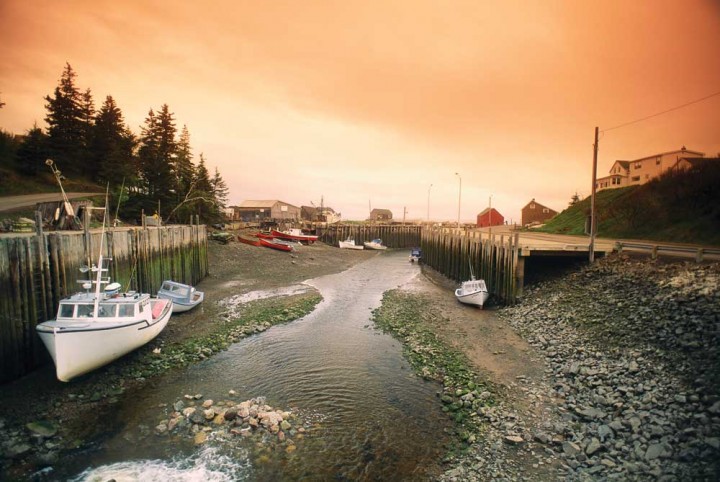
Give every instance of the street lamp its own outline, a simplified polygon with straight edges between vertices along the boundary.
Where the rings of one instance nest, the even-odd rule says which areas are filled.
[[[457,224],[458,230],[460,227],[460,216],[461,200],[462,180],[460,174],[456,172],[455,175],[457,175],[459,179],[459,185],[458,206],[458,211]]]
[[[429,186],[428,191],[427,211],[427,222],[429,223],[430,202],[430,191],[433,185],[432,182]]]

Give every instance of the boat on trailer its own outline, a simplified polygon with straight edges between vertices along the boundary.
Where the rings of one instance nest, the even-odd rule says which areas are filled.
[[[460,287],[455,290],[456,297],[461,303],[477,306],[482,309],[489,296],[486,284],[484,280],[475,278],[471,264],[470,268],[471,274],[471,279],[467,281],[462,282]]]
[[[199,305],[204,299],[204,292],[198,291],[192,286],[169,280],[165,280],[157,294],[157,298],[172,300],[173,304],[172,313],[180,313],[188,311]]]
[[[165,328],[172,314],[173,304],[172,300],[153,298],[148,294],[131,291],[121,292],[121,284],[109,281],[107,264],[112,258],[103,258],[102,251],[105,240],[104,222],[97,265],[80,267],[80,272],[88,274],[89,279],[79,281],[85,290],[60,300],[56,318],[37,324],[36,331],[53,359],[58,379],[65,382],[103,366],[151,341]]]

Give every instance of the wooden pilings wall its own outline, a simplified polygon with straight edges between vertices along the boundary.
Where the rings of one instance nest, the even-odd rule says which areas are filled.
[[[37,324],[54,317],[60,299],[82,289],[76,281],[87,278],[78,270],[82,266],[97,262],[102,233],[98,230],[87,233],[70,231],[22,235],[10,235],[0,238],[0,383],[18,378],[50,359],[34,329]],[[114,258],[109,264],[111,280],[128,289],[155,294],[164,280],[169,279],[195,285],[208,274],[206,229],[203,225],[184,225],[142,228],[107,229],[104,256]]]
[[[354,238],[356,244],[361,244],[366,241],[370,241],[374,239],[382,239],[383,244],[391,248],[406,248],[419,246],[422,227],[413,225],[370,225],[334,224],[321,228],[317,228],[317,232],[319,239],[329,245],[338,246],[338,241],[343,241],[350,237]]]
[[[423,251],[423,261],[445,276],[458,282],[470,279],[470,264],[476,278],[485,280],[488,290],[507,304],[513,304],[522,291],[523,268],[524,264],[519,256],[518,239],[517,235],[483,235],[479,232],[442,229],[425,229],[422,233],[421,247]]]

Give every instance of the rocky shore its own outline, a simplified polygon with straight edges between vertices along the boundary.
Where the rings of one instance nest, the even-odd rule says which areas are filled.
[[[544,376],[533,379],[521,377],[498,392],[498,404],[480,408],[477,413],[486,421],[486,430],[461,461],[445,473],[443,481],[528,480],[717,480],[720,475],[720,306],[720,266],[662,262],[618,256],[604,259],[585,269],[528,289],[521,303],[497,313],[536,349],[536,362],[544,366]]]

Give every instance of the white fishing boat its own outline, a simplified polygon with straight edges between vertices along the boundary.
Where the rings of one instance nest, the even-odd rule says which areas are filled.
[[[381,239],[372,239],[374,240],[364,242],[363,244],[365,248],[369,249],[380,250],[386,250],[387,246],[383,245]]]
[[[102,366],[153,340],[165,327],[172,313],[173,301],[165,299],[151,298],[149,294],[143,294],[132,291],[120,293],[120,283],[111,283],[109,277],[104,276],[109,270],[104,264],[112,259],[103,257],[102,252],[105,236],[104,223],[97,266],[79,268],[82,273],[90,273],[91,279],[79,281],[86,291],[61,299],[56,318],[36,325],[36,331],[55,362],[57,378],[62,381],[68,381]]]
[[[351,249],[360,250],[364,249],[364,246],[355,244],[355,242],[354,238],[350,237],[349,237],[344,241],[338,241],[339,247],[343,249]]]
[[[204,292],[198,291],[192,286],[169,280],[165,280],[158,291],[157,298],[172,300],[173,304],[173,313],[181,313],[191,310],[202,302],[204,298]]]
[[[476,280],[471,265],[471,279],[467,281],[462,282],[460,288],[456,289],[455,292],[456,298],[463,303],[477,306],[483,308],[484,303],[488,300],[489,294],[484,280]]]

